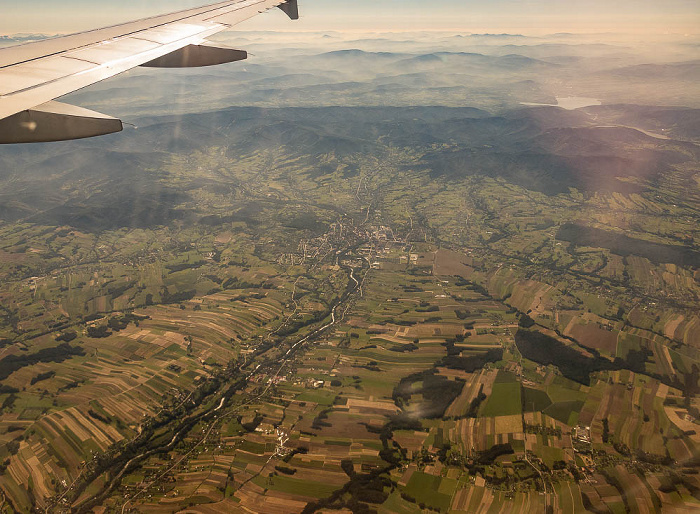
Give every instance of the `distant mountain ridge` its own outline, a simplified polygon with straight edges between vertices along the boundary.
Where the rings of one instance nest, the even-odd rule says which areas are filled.
[[[409,108],[389,107],[266,108],[234,107],[205,113],[148,117],[135,120],[140,128],[99,139],[32,147],[7,147],[0,156],[0,215],[3,219],[66,224],[87,230],[158,225],[192,215],[176,206],[189,200],[189,192],[160,181],[160,170],[176,155],[196,155],[212,147],[222,148],[227,158],[235,161],[261,150],[275,148],[283,155],[305,162],[310,174],[317,177],[334,171],[318,164],[330,158],[350,163],[355,155],[382,154],[388,147],[409,148],[418,156],[414,172],[428,173],[436,180],[459,180],[471,175],[497,177],[528,189],[554,195],[568,192],[570,188],[591,192],[600,191],[641,192],[675,166],[700,159],[700,149],[692,143],[655,138],[628,127],[599,127],[590,112],[565,110],[554,107],[525,108],[494,115],[476,108],[418,107]],[[652,110],[635,106],[603,106],[592,110],[608,117],[636,117]],[[656,119],[690,119],[695,114],[686,110],[656,108]],[[347,166],[346,174],[358,173],[354,166]]]

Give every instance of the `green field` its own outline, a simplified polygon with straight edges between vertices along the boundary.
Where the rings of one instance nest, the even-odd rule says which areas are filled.
[[[527,387],[523,387],[522,392],[522,402],[524,411],[528,412],[532,411],[537,412],[542,412],[553,403],[546,392],[538,389],[534,389]]]
[[[576,417],[583,406],[583,402],[579,400],[571,400],[573,401],[557,402],[553,403],[542,412],[562,422],[574,426],[576,423]]]
[[[514,415],[522,413],[521,385],[511,373],[503,372],[499,372],[493,387],[492,392],[480,413],[480,415],[488,417]]]
[[[420,503],[424,503],[435,508],[445,510],[449,508],[451,500],[451,494],[444,494],[440,492],[442,482],[441,478],[416,471],[411,477],[405,488],[406,493],[414,498]]]

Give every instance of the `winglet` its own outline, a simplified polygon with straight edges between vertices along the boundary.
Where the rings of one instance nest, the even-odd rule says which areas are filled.
[[[288,0],[284,3],[279,5],[278,7],[289,16],[290,19],[294,20],[298,20],[299,16],[297,0]]]

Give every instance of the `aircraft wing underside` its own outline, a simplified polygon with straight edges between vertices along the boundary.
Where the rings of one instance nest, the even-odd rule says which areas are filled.
[[[0,49],[0,143],[18,143],[68,140],[107,134],[122,130],[121,120],[92,111],[54,101],[54,99],[139,66],[156,67],[185,67],[206,66],[236,61],[248,58],[245,51],[217,46],[207,42],[206,38],[267,10],[279,7],[293,19],[298,19],[297,0],[232,0],[101,29]]]

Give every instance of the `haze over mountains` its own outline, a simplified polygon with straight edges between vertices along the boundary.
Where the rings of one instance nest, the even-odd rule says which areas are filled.
[[[688,38],[653,41],[631,41],[610,35],[590,35],[558,34],[546,37],[500,34],[388,33],[384,34],[235,32],[217,36],[221,42],[251,52],[248,61],[220,67],[190,70],[136,70],[69,96],[69,100],[98,108],[119,107],[119,115],[135,115],[180,112],[200,112],[234,105],[270,107],[345,105],[411,105],[474,106],[497,112],[517,106],[522,102],[556,104],[556,97],[589,97],[605,103],[700,107],[695,85],[698,79],[697,43]],[[0,37],[0,46],[28,41],[42,36],[28,34]]]
[[[172,191],[169,185],[153,185],[151,171],[168,163],[171,153],[185,154],[213,146],[223,146],[231,156],[248,154],[265,147],[279,147],[281,151],[310,159],[326,154],[341,156],[388,146],[413,147],[424,154],[415,167],[429,169],[435,177],[454,178],[472,174],[501,177],[532,190],[555,194],[574,189],[635,192],[658,180],[669,167],[697,159],[700,122],[696,89],[697,61],[685,60],[691,54],[684,44],[663,44],[652,55],[622,44],[608,44],[564,33],[547,39],[505,34],[491,35],[389,34],[365,39],[339,34],[235,33],[225,42],[252,52],[249,62],[198,70],[138,70],[66,97],[66,101],[118,116],[137,126],[117,135],[88,141],[26,147],[5,147],[0,152],[0,217],[7,220],[25,219],[79,224],[82,228],[160,224],[183,214],[174,210],[186,193]],[[557,96],[593,96],[604,104],[571,111],[553,107],[524,107],[522,103],[557,103]],[[126,209],[140,197],[144,206]],[[647,63],[653,57],[667,61]],[[675,103],[684,107],[655,105]]]
[[[69,100],[102,109],[120,105],[120,114],[133,116],[146,113],[199,112],[235,105],[269,107],[345,105],[414,105],[473,106],[496,112],[518,106],[521,102],[556,103],[556,97],[578,96],[595,98],[604,103],[628,103],[700,107],[696,89],[697,55],[687,41],[638,45],[627,42],[609,43],[614,37],[558,35],[546,39],[517,35],[456,35],[421,33],[374,34],[367,38],[339,33],[236,33],[220,36],[223,43],[251,52],[248,61],[221,67],[192,70],[135,71],[70,96]]]

